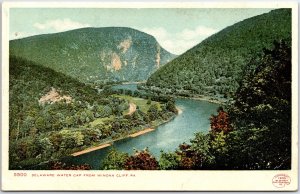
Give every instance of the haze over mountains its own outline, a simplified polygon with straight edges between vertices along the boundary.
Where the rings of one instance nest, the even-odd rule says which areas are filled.
[[[228,27],[213,35],[167,64],[151,75],[147,82],[147,86],[153,90],[158,90],[172,94],[178,94],[186,96],[194,95],[217,96],[221,97],[233,95],[239,85],[238,83],[243,79],[244,71],[250,68],[247,65],[253,57],[262,52],[263,48],[270,48],[275,40],[287,39],[291,39],[291,9],[278,9],[265,14],[259,15],[245,20]]]
[[[105,28],[85,28],[64,32],[52,34],[39,35],[21,39],[10,41],[10,55],[21,57],[32,61],[44,66],[78,79],[83,82],[108,81],[144,81],[156,70],[171,60],[176,56],[163,49],[153,36],[147,34],[130,28],[118,27],[107,27]]]

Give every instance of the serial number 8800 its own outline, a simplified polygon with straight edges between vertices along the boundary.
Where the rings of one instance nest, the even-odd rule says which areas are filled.
[[[20,176],[24,177],[27,176],[27,173],[14,173],[14,176]]]

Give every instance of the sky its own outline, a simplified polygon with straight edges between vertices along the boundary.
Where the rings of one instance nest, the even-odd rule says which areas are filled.
[[[53,8],[10,8],[10,21],[9,25],[10,31],[10,40],[41,34],[60,32],[79,28],[90,27],[130,27],[147,33],[153,35],[163,48],[174,54],[181,54],[202,41],[206,38],[228,26],[248,18],[268,12],[273,9],[258,9],[254,8],[242,9],[224,9],[192,8],[139,8],[141,9],[133,8]]]

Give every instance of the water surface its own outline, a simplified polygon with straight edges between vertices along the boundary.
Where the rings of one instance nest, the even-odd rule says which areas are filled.
[[[177,116],[171,121],[160,126],[154,131],[148,133],[134,138],[129,138],[114,142],[114,146],[117,150],[131,154],[133,153],[133,149],[138,149],[140,150],[148,147],[151,153],[159,160],[160,152],[161,150],[168,151],[175,151],[179,144],[186,142],[188,143],[190,139],[194,137],[194,133],[200,131],[204,132],[208,132],[210,125],[209,118],[211,114],[216,114],[216,110],[219,105],[208,102],[189,99],[176,99],[176,106],[182,110],[182,113]],[[67,159],[66,163],[81,164],[86,163],[91,165],[93,169],[99,169],[102,159],[106,156],[108,151],[112,148],[108,147],[103,149],[94,151],[86,154],[71,158]]]

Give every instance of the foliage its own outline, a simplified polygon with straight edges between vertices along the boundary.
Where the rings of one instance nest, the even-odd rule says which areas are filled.
[[[230,152],[239,152],[239,158],[243,158],[244,162],[237,162],[239,161],[236,155],[234,155],[237,160],[236,168],[259,169],[289,169],[291,165],[291,75],[291,50],[289,41],[281,41],[279,42],[274,42],[274,49],[270,50],[264,50],[264,54],[257,62],[257,67],[254,71],[250,72],[237,92],[235,102],[232,106],[229,113],[231,115],[232,121],[237,132],[230,135],[234,141],[230,148]]]
[[[159,169],[164,170],[172,170],[172,169],[174,170],[179,169],[180,157],[180,156],[175,153],[169,152],[170,153],[166,153],[162,151],[161,152],[161,153],[159,161]]]
[[[211,124],[211,130],[208,134],[196,133],[194,137],[189,144],[183,143],[175,153],[162,153],[161,158],[159,162],[161,169],[245,169],[249,170],[276,169],[291,169],[291,50],[289,41],[274,42],[274,48],[270,50],[265,49],[260,59],[249,62],[258,64],[248,64],[254,68],[249,68],[246,76],[236,94],[234,103],[229,105],[227,113],[220,107],[217,116],[213,115],[210,120]]]
[[[179,145],[179,150],[176,151],[177,155],[181,156],[180,157],[180,169],[188,169],[186,170],[193,169],[204,169],[209,168],[210,165],[214,163],[214,157],[210,151],[210,148],[209,135],[206,135],[200,132],[201,133],[196,133],[194,138],[191,140],[191,144],[186,144],[186,143]]]
[[[227,112],[225,112],[221,107],[218,111],[218,115],[212,115],[210,119],[211,128],[211,132],[214,133],[221,133],[219,132],[227,133],[231,131],[232,129],[232,127],[230,125],[229,116]]]
[[[211,36],[194,47],[165,65],[148,78],[145,88],[154,92],[176,95],[180,95],[186,97],[203,95],[215,97],[219,99],[224,97],[227,98],[233,97],[235,92],[244,76],[244,72],[249,60],[254,56],[261,52],[262,48],[271,48],[274,40],[284,39],[291,37],[291,9],[278,9],[271,12],[250,18],[230,26]]]
[[[103,85],[108,82],[131,81],[136,81],[145,80],[158,68],[174,58],[175,56],[161,47],[154,37],[142,32],[130,28],[120,27],[107,27],[105,28],[83,28],[59,33],[39,35],[21,39],[11,40],[9,44],[10,54],[30,60],[49,68],[79,80],[85,83],[90,83],[93,85]],[[124,43],[129,45],[129,48],[123,47]],[[160,60],[155,60],[158,55]]]
[[[80,165],[71,165],[71,166],[61,162],[50,162],[50,170],[89,170],[91,169],[90,165],[86,164]]]
[[[94,143],[111,135],[110,129],[101,126],[98,128],[91,128],[87,125],[96,118],[96,112],[98,117],[110,116],[120,108],[127,108],[123,105],[126,101],[118,98],[105,96],[97,93],[97,91],[88,86],[62,74],[17,57],[10,56],[10,73],[9,86],[10,103],[9,112],[10,118],[9,123],[10,129],[9,133],[10,143],[10,168],[20,168],[22,162],[24,164],[29,160],[33,162],[34,157],[43,160],[48,160],[53,157],[59,157],[65,154],[69,154],[73,149]],[[60,95],[67,95],[73,97],[70,103],[63,102],[47,103],[41,104],[38,100],[52,88],[56,88]],[[41,162],[39,159],[35,162]]]
[[[129,157],[127,153],[118,152],[114,147],[109,151],[109,152],[107,156],[105,158],[101,163],[101,165],[100,169],[107,170],[121,170],[125,168],[125,163]]]
[[[155,158],[151,155],[147,149],[146,150],[138,151],[132,156],[131,156],[126,160],[125,165],[125,169],[128,170],[157,170],[159,166],[158,163]]]
[[[19,58],[10,56],[10,91],[9,124],[10,128],[9,132],[10,144],[10,169],[18,169],[29,168],[41,162],[45,162],[51,159],[58,159],[63,156],[70,154],[90,146],[97,145],[105,140],[115,139],[129,134],[142,128],[149,127],[150,121],[147,111],[151,105],[147,104],[147,100],[140,98],[134,98],[127,96],[108,96],[105,94],[100,94],[89,86],[67,76],[29,61]],[[39,99],[54,88],[60,96],[69,96],[73,99],[69,102],[63,101],[40,103]],[[152,101],[152,105],[157,105],[157,110],[155,120],[166,119],[174,115],[169,110],[159,108],[163,104],[156,101]],[[137,110],[131,115],[125,115],[129,107],[128,103],[132,100],[142,107],[142,110]]]

